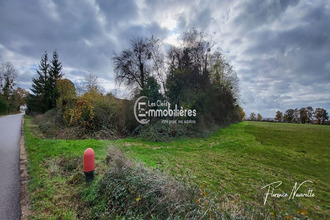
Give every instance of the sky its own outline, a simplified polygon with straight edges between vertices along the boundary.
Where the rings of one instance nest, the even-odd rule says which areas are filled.
[[[65,77],[76,83],[81,82],[88,73],[96,75],[106,92],[111,92],[124,97],[128,90],[122,85],[117,85],[111,59],[112,55],[128,47],[129,41],[133,36],[147,37],[152,34],[163,39],[166,44],[176,44],[179,34],[192,28],[202,29],[210,35],[217,48],[221,49],[226,59],[233,65],[239,79],[240,104],[248,116],[251,112],[260,113],[264,117],[274,117],[277,110],[284,111],[290,108],[313,107],[322,107],[330,111],[330,1],[285,0],[215,1],[169,0],[127,0],[123,1],[105,0],[60,1],[46,0],[19,1],[15,0],[0,0],[0,62],[11,62],[18,71],[17,86],[26,89],[30,88],[42,55],[47,51],[49,56],[56,50],[62,63]]]

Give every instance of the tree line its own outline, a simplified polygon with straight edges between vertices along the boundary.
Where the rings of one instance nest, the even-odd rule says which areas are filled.
[[[196,109],[198,113],[199,125],[204,124],[206,128],[212,125],[223,125],[233,123],[241,120],[240,109],[238,102],[238,79],[234,70],[233,66],[226,61],[220,49],[214,48],[212,41],[208,40],[205,32],[194,29],[180,34],[180,46],[172,46],[164,50],[161,40],[152,35],[150,38],[135,38],[131,40],[130,47],[115,55],[112,59],[117,81],[137,88],[136,96],[144,95],[153,100],[162,99],[166,99],[173,105],[175,104],[189,108]]]
[[[327,123],[329,118],[328,116],[328,112],[323,108],[316,108],[315,110],[310,106],[306,107],[303,107],[299,109],[298,108],[286,110],[284,114],[280,111],[277,111],[274,120],[278,122],[299,123],[306,124],[304,123],[309,123],[325,124]]]
[[[39,112],[44,113],[52,109],[54,114],[58,115],[56,122],[61,121],[65,125],[71,127],[79,127],[79,131],[84,133],[95,132],[112,133],[116,135],[125,135],[135,133],[140,133],[144,130],[149,129],[147,133],[164,133],[176,136],[180,134],[185,130],[188,134],[193,130],[197,131],[203,128],[207,129],[213,127],[227,125],[241,120],[243,111],[238,104],[238,79],[233,67],[225,59],[220,49],[214,48],[212,42],[207,40],[207,36],[204,32],[193,29],[181,34],[179,46],[165,46],[161,39],[154,36],[141,38],[132,38],[129,47],[119,53],[115,53],[111,59],[113,63],[117,83],[123,83],[133,91],[130,99],[126,100],[118,99],[109,93],[105,94],[101,91],[96,79],[92,77],[86,78],[87,87],[82,94],[76,92],[81,89],[67,79],[63,79],[62,66],[58,59],[58,54],[54,50],[52,62],[48,62],[47,52],[42,57],[37,71],[38,77],[33,79],[32,92],[26,99],[29,113]],[[134,101],[141,95],[148,97],[150,101],[167,100],[173,107],[175,103],[180,107],[188,108],[197,110],[198,125],[194,127],[190,126],[183,127],[160,125],[159,119],[152,119],[150,125],[142,126],[137,123],[132,110]]]
[[[327,124],[328,122],[329,117],[328,116],[328,112],[323,108],[316,108],[315,110],[310,106],[307,107],[303,107],[299,109],[298,108],[285,110],[284,115],[282,111],[277,111],[274,120],[276,122],[298,123],[304,124],[306,123],[313,124]],[[260,113],[259,112],[256,117],[256,115],[253,111],[248,119],[248,120],[255,121],[262,121],[263,119]]]

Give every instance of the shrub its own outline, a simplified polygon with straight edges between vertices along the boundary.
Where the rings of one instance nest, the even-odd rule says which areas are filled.
[[[242,201],[239,195],[222,194],[209,191],[206,186],[195,181],[195,177],[191,175],[189,171],[178,167],[168,170],[148,169],[127,159],[118,148],[110,147],[105,161],[110,167],[107,173],[97,182],[92,184],[88,190],[83,191],[83,196],[86,201],[85,205],[89,210],[85,212],[83,217],[87,219],[272,219],[275,215],[280,218],[284,218],[288,215],[279,211],[277,207],[269,207]],[[263,195],[258,195],[261,199]]]
[[[59,99],[60,101],[57,108],[49,111],[44,116],[38,115],[35,121],[40,127],[42,132],[46,134],[47,137],[52,137],[68,139],[84,139],[88,138],[105,139],[117,139],[131,134],[137,126],[137,123],[132,113],[133,105],[133,101],[117,99],[111,94],[104,95],[98,91],[92,90],[80,97],[69,99],[71,96],[63,97],[66,99]]]
[[[171,124],[161,123],[161,121],[158,121],[153,124],[149,124],[142,126],[138,127],[139,137],[140,137],[144,140],[150,141],[157,142],[169,141],[175,138],[179,138],[181,137],[193,135],[194,133],[191,125],[175,124]]]
[[[42,133],[47,137],[53,137],[62,129],[61,122],[62,121],[61,119],[62,117],[56,109],[54,109],[47,111],[45,114],[41,115],[37,115],[34,120],[35,123],[39,125],[39,128]]]
[[[57,81],[56,87],[59,95],[59,97],[56,102],[56,106],[59,111],[65,112],[65,110],[69,108],[73,108],[77,100],[77,97],[74,85],[70,80],[66,79],[62,79]]]
[[[67,125],[72,126],[79,126],[81,130],[92,137],[101,138],[117,138],[129,134],[132,129],[131,127],[131,122],[126,119],[132,120],[128,115],[132,112],[128,112],[127,108],[130,108],[131,103],[116,98],[111,94],[104,95],[97,91],[92,90],[86,93],[81,97],[77,101],[74,108],[67,109],[64,113],[63,118]]]
[[[93,101],[94,110],[93,127],[94,130],[103,130],[103,129],[112,131],[113,132],[117,132],[117,130],[119,126],[119,120],[120,102],[114,98],[111,94],[110,94],[103,96],[103,95],[99,97]]]
[[[180,219],[184,218],[189,219],[194,219],[199,216],[202,216],[202,211],[196,201],[199,193],[196,187],[186,185],[176,181],[168,176],[162,175],[159,171],[153,170],[149,170],[141,166],[138,166],[124,157],[119,150],[115,148],[111,148],[107,160],[111,165],[109,170],[102,179],[98,182],[98,191],[96,200],[91,201],[92,211],[91,216],[97,216],[102,219],[114,219],[117,217],[124,217],[130,219]],[[102,205],[94,201],[102,201]]]
[[[7,106],[4,100],[0,98],[0,114],[6,113],[7,109]]]

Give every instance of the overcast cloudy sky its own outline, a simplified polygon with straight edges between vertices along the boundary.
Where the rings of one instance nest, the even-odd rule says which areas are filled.
[[[53,50],[57,50],[63,65],[65,76],[75,82],[79,82],[85,74],[90,73],[97,75],[106,91],[125,88],[116,86],[112,66],[110,59],[114,52],[119,52],[126,47],[131,36],[148,36],[152,34],[164,38],[165,42],[174,44],[179,33],[192,27],[202,28],[211,34],[216,46],[221,47],[226,57],[235,68],[240,81],[241,104],[248,115],[253,111],[256,113],[260,112],[264,117],[274,117],[276,110],[284,111],[289,108],[304,107],[308,105],[330,109],[330,8],[329,1],[262,0],[246,1],[190,1],[173,0],[169,1],[137,0],[114,1],[100,0],[70,1],[34,0],[28,1],[0,0],[0,62],[12,62],[19,73],[17,86],[27,89],[31,87],[31,79],[36,73],[37,66],[43,53],[47,50],[50,57]]]

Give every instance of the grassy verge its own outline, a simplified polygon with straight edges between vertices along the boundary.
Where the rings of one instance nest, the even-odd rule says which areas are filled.
[[[138,139],[126,139],[115,141],[81,140],[61,140],[43,139],[37,127],[33,125],[30,118],[25,115],[25,138],[29,160],[28,167],[30,178],[29,187],[32,203],[33,219],[75,219],[89,216],[89,205],[93,204],[101,210],[106,208],[104,201],[98,200],[98,182],[109,167],[105,161],[109,146],[118,146],[126,155],[151,167],[165,170],[175,176],[182,176],[187,175],[195,179],[201,190],[201,195],[206,196],[204,189],[214,193],[221,198],[239,198],[230,200],[232,209],[241,201],[261,207],[269,213],[264,216],[275,217],[283,216],[304,218],[306,215],[312,218],[329,218],[330,191],[329,186],[329,160],[330,126],[245,122],[233,125],[214,133],[210,138],[186,139],[158,143],[144,142]],[[316,196],[312,198],[296,198],[292,200],[285,198],[269,198],[263,207],[266,190],[261,188],[267,184],[277,181],[283,182],[280,188],[276,189],[275,193],[290,193],[295,182],[301,183],[306,180],[311,180],[314,184],[304,184],[299,191],[304,192],[312,187]],[[84,150],[92,146],[96,154],[96,181],[91,185],[87,187],[84,183],[82,168],[82,157]]]
[[[32,213],[31,219],[75,219],[80,217],[83,201],[80,197],[80,192],[84,187],[83,167],[83,161],[82,156],[85,149],[89,147],[94,148],[96,164],[101,164],[106,155],[106,148],[103,142],[95,140],[63,140],[41,139],[42,136],[35,125],[34,127],[31,117],[25,116],[25,143],[27,147],[28,157],[28,171],[30,180],[28,185],[30,194]]]

